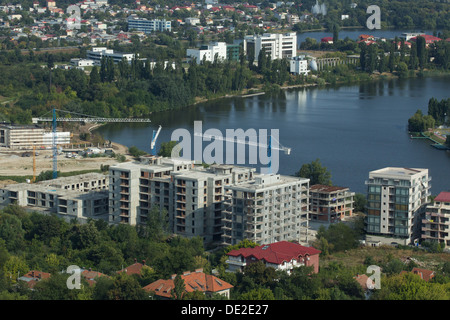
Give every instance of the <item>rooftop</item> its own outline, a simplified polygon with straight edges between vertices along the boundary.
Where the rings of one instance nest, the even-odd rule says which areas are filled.
[[[270,244],[263,245],[252,248],[243,248],[236,250],[232,250],[226,255],[233,256],[238,256],[242,255],[246,258],[252,256],[259,260],[264,260],[269,263],[277,264],[281,264],[285,261],[288,262],[295,258],[296,259],[300,256],[320,254],[321,251],[316,249],[312,247],[306,247],[296,243],[285,241],[281,241]]]
[[[382,169],[371,171],[370,174],[377,175],[392,176],[396,176],[402,178],[409,178],[409,177],[417,174],[424,173],[428,172],[428,169],[411,168],[395,167],[387,167]]]
[[[436,201],[439,202],[450,202],[450,192],[442,192],[434,199],[435,203]]]
[[[312,185],[310,188],[310,191],[319,192],[329,193],[339,191],[344,191],[350,189],[346,187],[332,186],[317,184],[316,185]]]

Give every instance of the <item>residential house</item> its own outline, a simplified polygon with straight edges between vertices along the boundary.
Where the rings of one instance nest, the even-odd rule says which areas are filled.
[[[272,243],[270,244],[266,244],[252,248],[241,248],[227,253],[228,259],[226,262],[228,265],[228,272],[242,271],[245,266],[258,261],[262,261],[268,267],[272,267],[276,270],[282,270],[290,274],[295,267],[306,266],[313,266],[313,272],[318,274],[319,268],[319,256],[321,251],[311,247],[306,247],[294,242],[282,241]]]
[[[234,287],[230,284],[220,279],[213,275],[205,274],[202,269],[198,269],[193,272],[185,272],[181,275],[181,279],[183,279],[185,287],[185,292],[188,293],[196,291],[200,291],[209,296],[213,294],[219,294],[229,298],[230,296],[230,289]],[[168,299],[172,298],[172,292],[175,287],[174,280],[177,276],[173,274],[169,280],[160,279],[144,287],[143,289],[148,292],[152,292],[157,296],[164,299]]]
[[[26,282],[28,287],[32,290],[36,284],[41,280],[50,278],[51,274],[45,272],[34,270],[29,271],[29,272],[18,278],[18,280]]]

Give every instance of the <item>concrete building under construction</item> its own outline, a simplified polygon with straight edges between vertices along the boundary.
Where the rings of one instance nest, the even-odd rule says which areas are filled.
[[[0,147],[4,147],[12,149],[31,149],[34,147],[52,147],[53,143],[53,133],[37,125],[22,125],[0,124]],[[64,132],[56,131],[56,145],[65,145],[70,144],[71,132]]]

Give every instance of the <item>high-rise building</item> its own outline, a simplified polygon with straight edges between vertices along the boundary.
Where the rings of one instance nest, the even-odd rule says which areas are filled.
[[[228,206],[224,212],[223,224],[223,244],[234,245],[245,239],[253,241],[260,244],[294,240],[301,242],[307,241],[309,194],[309,179],[270,174],[272,175],[259,175],[250,181],[226,187],[231,193],[227,202]]]
[[[397,243],[406,245],[411,243],[416,239],[420,237],[420,216],[424,211],[425,206],[428,202],[428,197],[430,196],[431,178],[428,174],[428,169],[403,168],[395,167],[387,167],[382,169],[369,172],[369,180],[366,181],[367,189],[366,241],[373,244],[380,243]]]
[[[435,241],[441,244],[444,244],[446,248],[450,247],[450,192],[441,192],[433,201],[433,202],[427,205],[425,212],[425,216],[422,222],[422,228],[421,240]]]
[[[264,49],[265,52],[271,60],[295,57],[297,54],[297,34],[294,32],[290,33],[280,34],[271,34],[267,33],[262,35],[249,35],[244,37],[243,46],[244,53],[246,54],[248,59],[252,59],[256,62],[258,58],[260,51]]]
[[[255,169],[224,165],[212,165],[207,168],[197,166],[191,161],[174,160],[160,157],[151,157],[142,162],[132,163],[128,162],[115,165],[110,167],[110,223],[124,223],[133,225],[146,223],[151,210],[156,205],[162,210],[166,210],[168,214],[168,221],[171,232],[188,237],[200,236],[207,242],[220,242],[222,233],[222,212],[224,208],[224,199],[226,195],[225,187],[231,184],[252,179]]]

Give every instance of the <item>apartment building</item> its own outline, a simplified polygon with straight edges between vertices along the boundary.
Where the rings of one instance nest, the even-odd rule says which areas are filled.
[[[175,160],[158,157],[149,157],[138,162],[123,163],[110,167],[110,223],[124,223],[135,225],[147,222],[148,216],[153,206],[158,205],[161,210],[167,210],[169,227],[172,232],[188,237],[201,236],[207,242],[220,241],[222,232],[222,212],[224,204],[225,188],[229,184],[251,179],[254,169],[222,165],[213,165],[207,168],[200,166],[194,166],[193,161]]]
[[[128,30],[134,30],[143,32],[147,34],[158,31],[162,32],[165,31],[171,31],[171,22],[164,19],[160,20],[161,19],[154,19],[148,20],[144,18],[138,18],[134,16],[130,16],[127,21],[128,21]]]
[[[393,167],[392,166],[369,172],[369,180],[366,181],[367,191],[366,242],[373,244],[380,243],[386,243],[388,244],[393,242],[407,245],[420,237],[420,216],[424,211],[425,206],[428,202],[428,197],[430,196],[431,178],[428,174],[428,169],[424,169]]]
[[[135,54],[131,53],[122,53],[116,52],[115,53],[113,49],[108,49],[105,47],[93,47],[92,50],[89,50],[85,53],[87,53],[87,60],[91,60],[93,61],[93,65],[98,66],[100,66],[103,58],[112,58],[114,63],[118,63],[124,59],[130,63],[131,63],[134,58],[135,60]]]
[[[230,186],[226,188],[230,193],[224,212],[223,223],[223,244],[234,245],[245,239],[253,241],[259,244],[295,240],[300,242],[307,241],[309,194],[309,179],[278,175],[257,175],[250,181]]]
[[[35,147],[51,147],[53,143],[53,133],[37,125],[22,125],[0,124],[0,147],[4,147],[14,149],[29,149]],[[65,145],[70,144],[71,132],[58,132],[56,134],[56,145]]]
[[[350,192],[349,188],[336,186],[330,186],[317,184],[310,187],[310,200],[309,204],[310,212],[310,221],[313,221],[329,223],[340,222],[346,217],[350,217],[353,213],[354,198],[355,192]]]
[[[90,218],[99,219],[107,219],[108,215],[108,179],[104,174],[91,173],[83,175],[59,178],[31,184],[29,183],[10,184],[0,189],[0,208],[13,203],[32,210],[44,213],[54,213],[68,221],[75,218],[82,222]]]
[[[280,34],[271,34],[267,33],[262,35],[249,35],[244,37],[243,46],[244,53],[246,54],[249,59],[253,59],[253,61],[257,61],[260,52],[263,48],[266,53],[271,60],[295,57],[297,54],[297,35],[294,31],[290,33]]]
[[[422,228],[421,240],[434,241],[445,244],[445,248],[450,247],[450,236],[449,232],[450,224],[450,192],[441,192],[434,200],[433,202],[427,205],[425,212],[425,216],[422,222]]]

